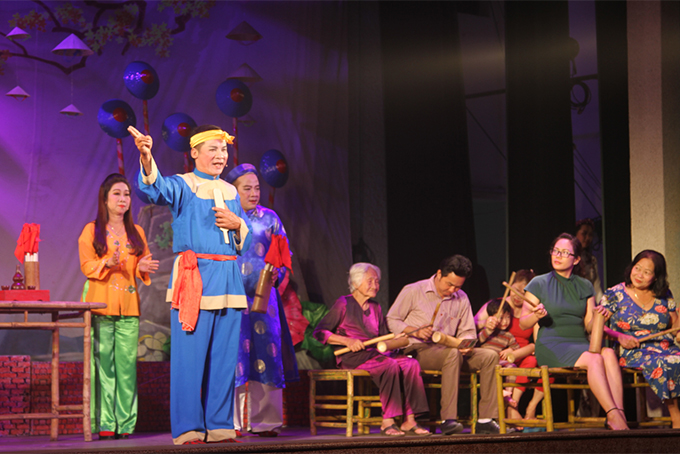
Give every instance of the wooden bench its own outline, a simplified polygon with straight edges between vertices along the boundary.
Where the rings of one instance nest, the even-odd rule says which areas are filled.
[[[382,422],[382,416],[371,416],[371,408],[382,408],[377,389],[373,383],[369,373],[363,370],[343,369],[329,369],[325,370],[307,370],[310,379],[309,396],[310,430],[311,435],[317,435],[317,427],[331,427],[346,428],[346,437],[352,437],[355,423],[359,434],[368,434],[371,426],[379,426]],[[470,417],[459,419],[462,424],[469,424],[473,434],[478,414],[478,391],[479,387],[478,372],[472,373],[461,372],[459,385],[461,389],[470,389]],[[441,390],[441,372],[434,370],[425,370],[421,372],[426,390]],[[318,382],[336,382],[340,389],[345,390],[346,394],[320,394],[318,390]],[[432,410],[437,408],[439,393],[429,392],[430,416],[439,414]],[[432,419],[426,424],[435,429],[442,423],[440,419]],[[322,410],[326,413],[336,413],[319,415],[316,410]]]
[[[587,370],[576,368],[549,368],[545,366],[537,368],[504,368],[496,365],[497,400],[498,398],[500,433],[507,433],[507,426],[542,427],[551,432],[557,429],[595,428],[604,428],[605,417],[579,417],[577,413],[580,390],[590,388],[587,382]],[[508,418],[504,411],[504,403],[503,388],[508,387],[519,387],[524,386],[528,388],[541,388],[544,393],[542,417],[533,419],[514,419]],[[623,368],[623,388],[636,389],[638,418],[639,426],[655,426],[670,424],[670,417],[648,417],[646,411],[646,402],[643,388],[649,388],[640,369]],[[556,389],[567,389],[567,422],[554,422],[551,390]],[[542,383],[532,382],[519,384],[511,382],[506,382],[504,377],[521,376],[532,378],[540,378]],[[551,378],[556,380],[550,384]]]

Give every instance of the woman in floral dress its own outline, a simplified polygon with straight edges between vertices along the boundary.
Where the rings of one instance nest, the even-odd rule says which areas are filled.
[[[621,351],[620,366],[642,368],[645,378],[654,392],[666,405],[670,414],[673,428],[680,428],[680,410],[676,399],[680,396],[680,349],[674,342],[680,341],[680,332],[671,333],[642,342],[638,338],[676,327],[680,328],[680,322],[676,312],[676,306],[668,285],[665,260],[662,254],[652,250],[644,250],[637,255],[625,271],[625,281],[609,289],[605,293],[601,303],[612,315],[610,319],[610,328],[605,327],[605,333],[616,339],[622,347]]]

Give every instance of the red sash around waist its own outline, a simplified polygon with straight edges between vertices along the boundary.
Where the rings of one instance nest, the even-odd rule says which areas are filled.
[[[173,285],[172,308],[179,309],[179,320],[184,331],[193,331],[196,325],[200,309],[200,303],[203,289],[202,280],[197,263],[197,258],[207,259],[217,261],[229,261],[236,260],[236,256],[225,255],[196,253],[190,250],[179,252],[180,259],[178,263],[177,275]]]

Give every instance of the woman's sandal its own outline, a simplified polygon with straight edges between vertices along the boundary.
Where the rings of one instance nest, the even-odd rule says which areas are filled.
[[[402,431],[395,425],[397,424],[393,424],[385,428],[380,430],[381,435],[388,436],[403,436],[406,434]],[[398,432],[399,433],[389,433],[387,432],[391,430]]]
[[[413,427],[407,430],[399,429],[403,432],[408,436],[427,436],[431,435],[431,432],[423,427],[416,423]]]
[[[616,410],[618,410],[623,411],[623,410],[616,407],[614,407],[612,408],[606,412],[605,417],[605,419],[604,428],[608,430],[614,430],[609,423],[608,418],[608,414],[613,411]]]

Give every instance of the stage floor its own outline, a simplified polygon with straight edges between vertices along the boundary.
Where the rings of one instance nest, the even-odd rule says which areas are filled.
[[[284,428],[277,438],[264,438],[248,435],[238,439],[241,443],[174,446],[170,433],[147,433],[133,434],[129,440],[119,440],[84,442],[82,435],[62,435],[57,442],[50,442],[48,436],[0,437],[0,452],[5,453],[159,453],[190,452],[205,453],[228,452],[272,453],[276,452],[337,453],[383,453],[394,454],[403,452],[414,453],[524,453],[528,452],[565,453],[605,453],[626,452],[675,453],[680,452],[680,430],[664,429],[644,429],[621,432],[598,430],[561,431],[550,433],[515,434],[505,435],[472,435],[468,433],[451,436],[434,435],[426,437],[393,437],[381,436],[375,427],[369,435],[345,437],[343,430],[320,428],[317,436],[312,437],[306,427]]]

